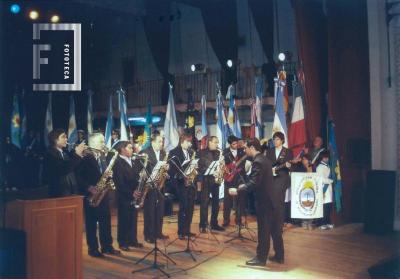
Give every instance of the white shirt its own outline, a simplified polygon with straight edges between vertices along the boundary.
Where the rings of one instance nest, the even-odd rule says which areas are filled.
[[[132,163],[131,158],[129,158],[123,155],[119,155],[120,157],[121,158],[127,162],[130,166],[131,167],[132,167]]]
[[[333,194],[332,183],[333,181],[329,178],[330,174],[330,169],[328,165],[324,162],[322,162],[317,166],[316,171],[316,173],[323,178],[322,179],[323,184],[327,184],[329,185],[326,191],[323,196],[323,203],[329,203],[333,202]]]
[[[231,152],[235,159],[237,156],[237,148],[236,150],[232,149],[230,149]]]
[[[189,160],[190,158],[189,159],[189,154],[187,150],[183,149],[182,148],[185,158],[185,160]]]
[[[275,148],[275,152],[276,158],[277,160],[282,150],[282,146],[278,147],[280,148],[276,147]]]

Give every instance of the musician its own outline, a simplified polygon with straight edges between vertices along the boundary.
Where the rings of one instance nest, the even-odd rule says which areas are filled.
[[[112,244],[113,240],[111,234],[111,219],[109,198],[107,192],[98,206],[94,207],[89,204],[88,198],[93,195],[98,194],[96,186],[107,167],[105,153],[104,154],[105,144],[104,136],[100,133],[94,133],[89,135],[88,144],[91,149],[83,158],[77,169],[76,174],[80,188],[80,192],[84,197],[84,210],[85,218],[86,238],[88,249],[88,254],[93,257],[104,257],[103,253],[106,254],[117,255],[121,252],[113,248]],[[97,236],[97,222],[99,225],[99,234],[101,249],[101,254],[99,251],[99,246]],[[106,175],[112,178],[112,171],[110,171]]]
[[[180,137],[178,146],[170,151],[169,156],[169,164],[170,166],[169,171],[170,181],[171,185],[175,185],[178,196],[179,202],[178,225],[178,236],[181,240],[186,236],[193,236],[194,234],[190,232],[190,226],[192,222],[193,213],[194,207],[195,189],[193,185],[186,186],[184,176],[185,171],[189,164],[193,154],[193,150],[191,149],[192,143],[192,136],[184,133]]]
[[[290,186],[290,178],[289,173],[291,165],[289,161],[293,159],[293,155],[291,151],[283,146],[285,140],[283,132],[277,132],[273,134],[274,148],[267,150],[267,157],[271,162],[273,167],[281,166],[281,168],[275,172],[275,175],[273,179],[273,188],[271,192],[272,197],[271,198],[274,202],[274,218],[271,229],[271,234],[273,242],[273,246],[275,251],[275,256],[269,259],[279,263],[284,263],[284,248],[282,235],[283,231],[283,226],[285,215],[285,192]]]
[[[244,149],[238,147],[239,143],[239,139],[231,134],[228,138],[229,147],[225,149],[223,153],[226,167],[231,169],[232,167],[241,169],[239,173],[235,175],[232,181],[228,182],[225,178],[224,185],[224,207],[223,216],[224,218],[223,227],[229,226],[230,222],[230,216],[231,210],[233,206],[233,196],[229,195],[229,188],[236,188],[240,183],[244,183],[245,171],[245,160],[242,160],[241,164],[236,166],[235,163],[241,159],[245,154]],[[245,205],[245,196],[241,194],[238,198],[238,206],[241,213],[245,212],[244,211]],[[242,220],[239,220],[239,214],[236,214],[236,224],[240,225]]]
[[[201,185],[201,193],[200,216],[200,221],[199,225],[200,229],[200,232],[205,233],[208,222],[208,206],[210,198],[210,192],[211,194],[212,211],[211,214],[211,229],[219,231],[224,231],[225,229],[218,225],[219,199],[219,186],[221,185],[215,183],[215,178],[212,174],[206,175],[205,174],[208,168],[213,161],[218,161],[220,156],[220,152],[222,152],[218,150],[219,139],[215,136],[210,136],[208,139],[208,147],[204,149],[199,152],[199,178]]]
[[[164,213],[164,209],[165,199],[162,190],[158,189],[161,185],[151,185],[152,188],[148,191],[144,203],[144,233],[145,241],[149,243],[155,243],[156,238],[161,239],[167,239],[170,238],[166,235],[162,234],[163,219]],[[150,176],[158,161],[162,161],[166,159],[166,154],[163,148],[163,137],[158,133],[153,133],[151,137],[151,145],[147,148],[141,151],[141,154],[146,153],[148,157],[147,171]]]
[[[323,141],[322,137],[318,136],[314,138],[313,142],[313,146],[308,150],[307,150],[309,155],[311,159],[311,163],[313,167],[314,171],[316,168],[318,163],[317,160],[319,159],[320,153],[324,151],[325,149],[323,146]]]
[[[49,197],[62,197],[78,193],[78,187],[74,171],[80,162],[83,156],[83,152],[87,146],[83,143],[77,145],[72,153],[69,154],[63,150],[67,147],[67,135],[63,129],[55,129],[48,134],[49,146],[48,150],[46,152],[44,162],[44,176],[45,182],[48,186]]]
[[[273,185],[272,170],[271,161],[262,154],[262,148],[258,139],[253,139],[246,142],[245,151],[248,156],[253,158],[253,160],[251,172],[246,183],[239,185],[238,190],[238,194],[245,191],[251,192],[255,192],[258,235],[257,256],[246,262],[247,265],[256,266],[264,266],[266,263],[269,251],[270,243],[270,236],[274,237],[276,232],[273,228],[277,221],[276,216],[276,210],[279,210],[279,202],[273,199],[275,197]]]
[[[113,179],[115,183],[118,207],[118,216],[117,239],[119,244],[119,248],[124,251],[130,251],[129,246],[138,248],[142,248],[143,246],[137,239],[137,209],[133,206],[130,205],[134,198],[139,196],[139,194],[136,190],[139,180],[139,173],[141,169],[140,162],[134,161],[132,159],[133,151],[132,144],[128,141],[121,141],[116,144],[115,148],[119,154],[113,168]]]

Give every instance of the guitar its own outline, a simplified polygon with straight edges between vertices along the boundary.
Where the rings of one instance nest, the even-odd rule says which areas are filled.
[[[299,162],[295,159],[287,161],[286,162],[279,165],[275,166],[272,168],[272,172],[273,176],[278,176],[277,171],[278,171],[284,168],[288,168],[286,167],[286,163],[288,163],[292,164],[297,162]]]
[[[232,182],[234,178],[242,169],[238,167],[247,157],[247,155],[245,155],[242,157],[237,161],[231,162],[231,163],[226,165],[225,168],[224,177],[224,181],[231,182]]]

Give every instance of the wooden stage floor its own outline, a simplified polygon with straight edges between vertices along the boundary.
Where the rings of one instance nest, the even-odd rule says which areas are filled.
[[[252,268],[245,266],[245,261],[255,255],[256,243],[238,240],[228,243],[223,243],[236,234],[226,235],[230,232],[236,230],[234,226],[229,227],[227,231],[214,234],[219,241],[218,244],[211,235],[202,234],[196,240],[193,249],[203,251],[194,255],[197,261],[193,261],[189,254],[183,253],[175,255],[170,255],[177,265],[165,261],[163,257],[158,258],[160,264],[164,265],[164,270],[169,273],[175,278],[236,278],[240,279],[267,278],[368,278],[368,268],[384,259],[391,257],[398,252],[400,238],[398,234],[392,234],[384,237],[364,234],[362,230],[362,224],[348,224],[329,231],[321,231],[317,229],[311,231],[298,227],[285,230],[284,234],[285,254],[285,264],[281,265],[268,262],[265,268],[256,267]],[[146,267],[153,263],[153,257],[149,257],[143,262],[137,265],[133,264],[139,259],[149,252],[153,246],[143,241],[143,223],[142,214],[139,213],[138,238],[144,245],[144,249],[135,249],[131,252],[123,252],[123,256],[107,256],[103,259],[93,258],[87,255],[87,249],[85,237],[83,243],[83,260],[84,278],[90,279],[135,278],[163,278],[162,273],[153,269],[131,275],[131,271]],[[170,236],[169,240],[159,242],[159,247],[162,251],[171,252],[186,249],[186,241],[178,240],[166,247],[172,241],[177,237],[176,210],[173,217],[164,217],[164,233]],[[192,228],[192,232],[198,233],[199,209],[196,205]],[[112,232],[114,240],[114,247],[119,248],[116,239],[116,217],[113,213]],[[248,217],[248,226],[256,232],[256,223],[254,217]],[[250,237],[248,233],[244,231],[243,236]]]

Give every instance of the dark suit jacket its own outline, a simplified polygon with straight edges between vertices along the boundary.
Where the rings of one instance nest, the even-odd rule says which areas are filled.
[[[170,151],[168,155],[169,165],[170,165],[169,172],[169,176],[172,178],[179,179],[183,179],[183,175],[182,175],[181,171],[184,172],[188,165],[189,164],[182,165],[186,159],[182,148],[179,144],[178,146]],[[193,152],[190,148],[188,151],[189,157],[191,159]]]
[[[125,160],[120,157],[118,157],[115,162],[113,169],[113,177],[114,183],[116,187],[117,193],[118,203],[126,205],[130,204],[133,198],[133,193],[136,189],[138,185],[139,179],[139,172],[141,168],[140,163],[132,160],[132,168]]]
[[[64,152],[64,160],[59,150],[55,148],[51,147],[47,151],[45,155],[44,164],[44,174],[45,182],[49,188],[49,195],[52,197],[60,197],[78,193],[78,187],[74,171],[78,165],[81,161],[81,157],[80,157],[74,153],[70,155]]]
[[[211,150],[207,148],[199,151],[199,159],[198,166],[199,174],[204,175],[204,174],[208,168],[210,166],[211,162],[219,160],[220,152],[219,150]]]
[[[148,155],[148,161],[147,166],[146,168],[150,176],[151,174],[153,169],[156,165],[158,161],[154,150],[151,145],[150,147],[149,147],[145,149],[140,152],[142,154],[144,153]],[[160,161],[164,160],[166,155],[165,151],[161,149],[160,154]]]
[[[94,186],[98,183],[100,179],[102,174],[100,171],[98,162],[92,154],[89,154],[84,157],[78,167],[76,172],[76,176],[78,181],[79,187],[79,191],[82,195],[87,196],[89,195],[88,189],[90,186]],[[103,158],[103,171],[105,171],[106,166],[105,162],[105,158]]]
[[[279,200],[283,200],[281,201],[284,202],[285,196],[285,192],[290,186],[290,180],[289,171],[291,171],[287,168],[283,168],[278,171],[277,172],[277,176],[274,177],[274,186],[276,189],[276,191],[280,193],[280,195]],[[282,164],[293,159],[293,156],[292,151],[284,147],[283,146],[281,152],[278,157],[279,158],[276,158],[275,149],[276,148],[274,148],[267,150],[267,158],[272,162],[272,166],[277,166]]]
[[[273,185],[272,166],[270,160],[260,153],[253,159],[251,172],[249,176],[245,185],[248,191],[254,191],[257,205],[257,208],[263,211],[267,209],[275,208],[278,205],[276,197],[278,193],[276,193],[276,189],[274,189]]]

